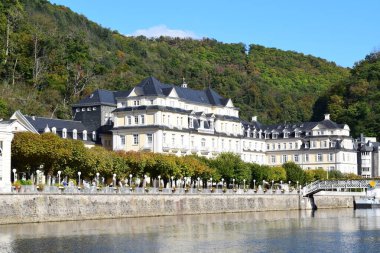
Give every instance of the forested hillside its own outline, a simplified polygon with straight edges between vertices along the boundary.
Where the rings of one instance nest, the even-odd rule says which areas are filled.
[[[70,104],[77,101],[97,88],[120,90],[130,88],[148,76],[154,76],[163,82],[180,84],[184,76],[190,87],[200,89],[210,86],[226,97],[231,97],[236,105],[241,108],[241,116],[246,119],[253,115],[258,115],[260,120],[266,123],[310,120],[312,116],[314,103],[332,85],[349,78],[349,70],[322,59],[294,52],[262,47],[258,45],[228,44],[211,39],[194,40],[162,37],[153,40],[143,37],[126,37],[115,31],[103,28],[81,15],[76,14],[66,7],[53,5],[44,0],[2,0],[0,4],[0,92],[0,117],[9,116],[14,110],[19,109],[24,113],[51,116],[70,119]]]
[[[361,132],[368,136],[375,136],[380,140],[380,52],[374,52],[361,61],[356,64],[351,71],[351,76],[345,80],[334,85],[322,99],[327,110],[332,113],[333,119],[338,121],[347,123],[351,128],[353,136],[359,136]]]

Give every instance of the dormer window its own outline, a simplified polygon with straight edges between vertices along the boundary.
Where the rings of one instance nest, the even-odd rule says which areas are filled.
[[[85,129],[83,132],[83,140],[86,141],[87,141],[87,132]]]
[[[94,130],[92,133],[92,140],[95,141],[96,141],[96,133]]]
[[[278,137],[278,133],[273,133],[272,135],[272,139],[277,139]]]
[[[265,133],[265,139],[269,139],[269,133]]]
[[[87,109],[83,108],[82,107],[82,111],[85,111]]]
[[[67,138],[67,130],[68,129],[64,128],[62,130],[62,138]]]
[[[80,108],[76,108],[76,112],[80,112]]]
[[[295,135],[296,138],[300,137],[300,133],[297,131],[296,130]]]
[[[95,111],[96,111],[96,107],[92,107],[92,110]]]
[[[56,134],[56,127],[53,127],[52,129],[52,133]]]
[[[73,131],[73,139],[77,139],[77,131],[75,128]]]
[[[289,133],[288,132],[284,132],[284,138],[289,138]]]

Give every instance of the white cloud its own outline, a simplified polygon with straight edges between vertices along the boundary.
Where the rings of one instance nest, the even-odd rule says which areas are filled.
[[[194,33],[195,32],[182,30],[172,29],[169,28],[165,25],[157,25],[159,26],[155,26],[145,29],[140,29],[135,31],[132,35],[133,36],[138,36],[142,35],[149,38],[156,38],[162,36],[176,37],[183,38],[191,38],[196,39],[200,38]]]

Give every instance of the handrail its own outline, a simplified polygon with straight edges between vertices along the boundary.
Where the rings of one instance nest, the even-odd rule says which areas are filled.
[[[303,195],[305,196],[309,196],[314,194],[320,191],[327,190],[335,190],[344,188],[345,189],[357,189],[368,188],[371,181],[374,181],[376,184],[380,184],[380,180],[373,180],[364,179],[360,180],[325,180],[321,181],[319,180],[311,183],[307,185],[303,188]]]

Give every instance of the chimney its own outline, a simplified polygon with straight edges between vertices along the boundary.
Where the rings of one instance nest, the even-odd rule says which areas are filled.
[[[35,120],[35,116],[33,114],[32,116],[32,120]]]
[[[330,114],[324,114],[325,119],[324,117],[325,120],[330,120]]]
[[[252,118],[252,122],[257,122],[257,116],[253,116]]]

